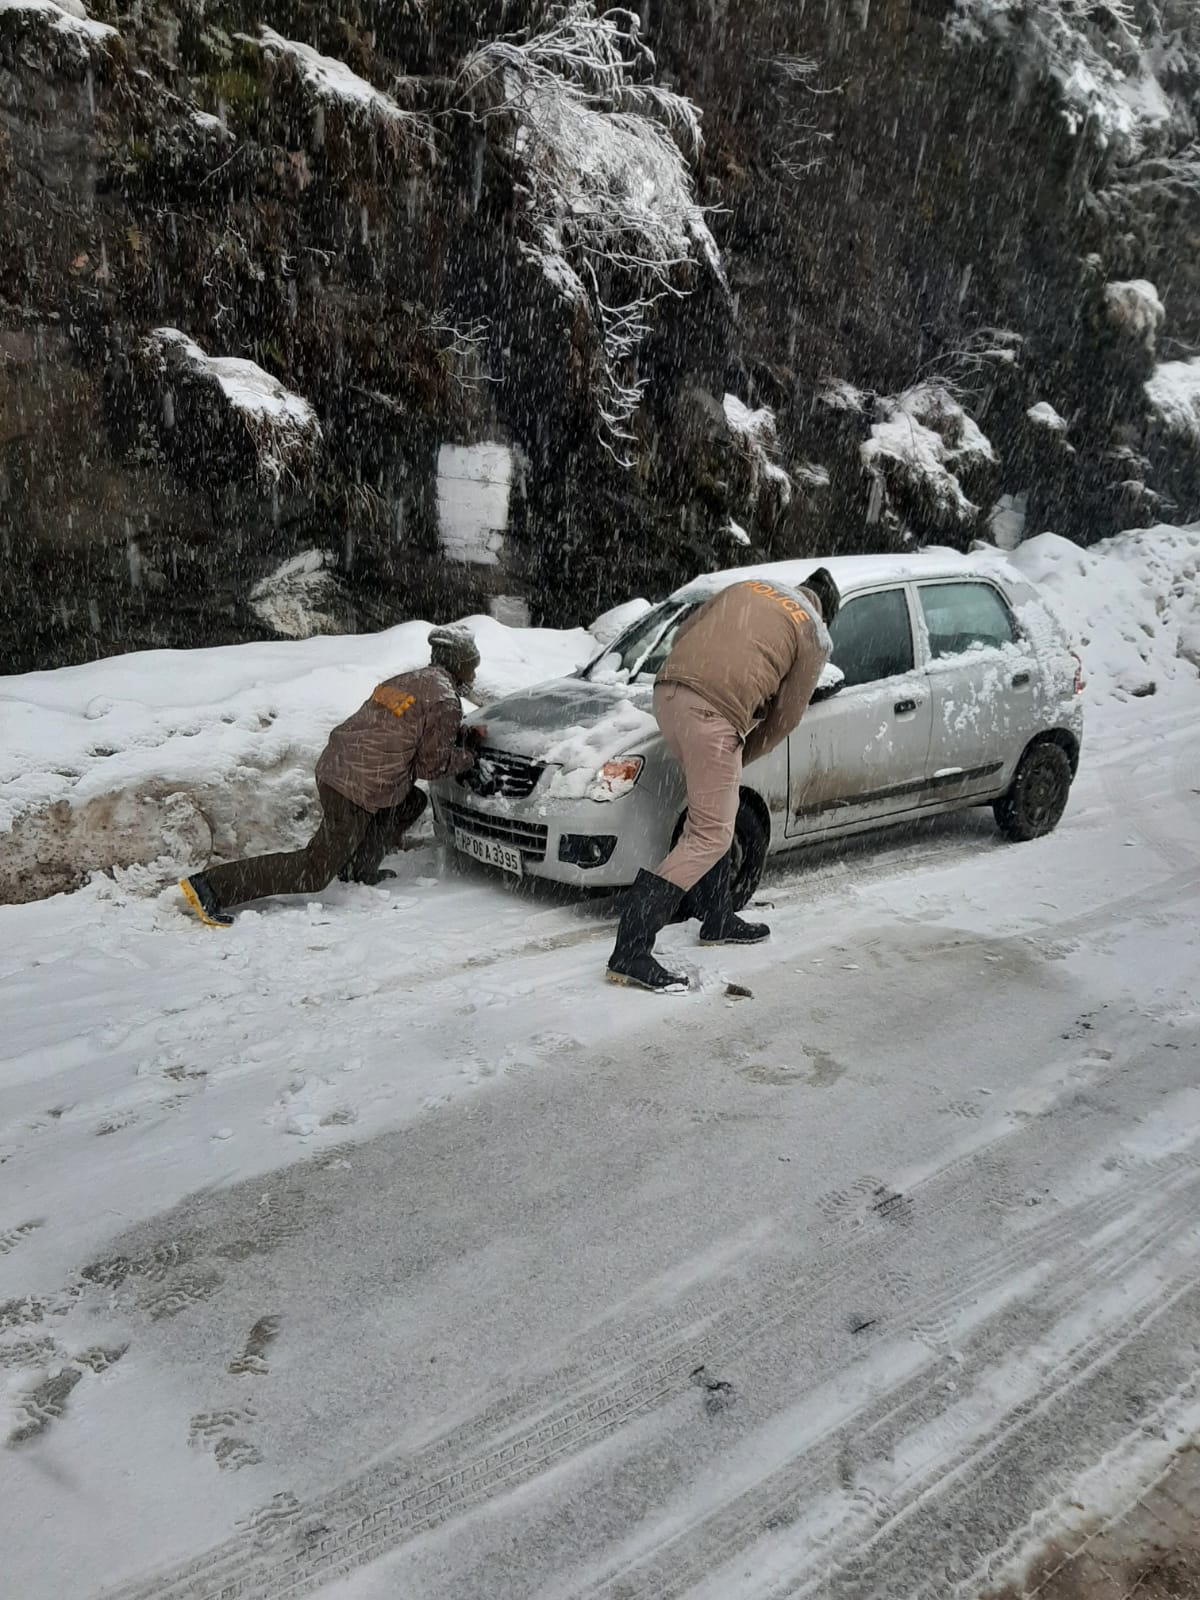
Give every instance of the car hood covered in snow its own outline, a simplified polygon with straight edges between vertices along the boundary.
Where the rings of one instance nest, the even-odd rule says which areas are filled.
[[[657,726],[650,711],[653,683],[630,685],[598,684],[579,678],[555,680],[507,697],[483,709],[478,718],[487,728],[486,742],[489,748],[567,767],[597,765],[613,755],[629,750],[640,734],[657,734]]]

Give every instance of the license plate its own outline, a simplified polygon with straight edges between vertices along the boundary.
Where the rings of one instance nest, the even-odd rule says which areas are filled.
[[[501,869],[519,877],[523,876],[523,865],[520,853],[517,849],[476,835],[461,829],[455,829],[455,845],[458,850],[478,861]]]

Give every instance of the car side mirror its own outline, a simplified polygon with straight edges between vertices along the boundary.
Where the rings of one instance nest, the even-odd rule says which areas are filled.
[[[830,698],[841,690],[845,683],[845,673],[831,662],[824,666],[812,695],[810,704]]]

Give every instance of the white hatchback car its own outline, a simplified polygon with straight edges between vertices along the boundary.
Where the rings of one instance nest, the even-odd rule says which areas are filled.
[[[651,609],[581,671],[484,707],[485,747],[477,769],[433,786],[434,818],[440,837],[475,859],[507,871],[589,888],[620,888],[664,857],[682,827],[686,801],[682,774],[658,732],[650,707],[654,680],[682,619],[726,584],[761,577],[797,585],[819,564],[831,570],[843,599],[832,627],[833,661],[798,728],[774,752],[744,769],[734,848],[734,899],[739,908],[752,896],[769,854],[943,812],[989,804],[1006,836],[1027,841],[1051,831],[1062,817],[1079,758],[1082,730],[1080,663],[1061,624],[1030,582],[999,556],[944,553],[787,562],[703,576]]]

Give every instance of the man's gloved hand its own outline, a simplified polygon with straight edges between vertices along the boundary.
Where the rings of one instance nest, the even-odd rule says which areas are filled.
[[[486,725],[480,724],[464,725],[463,734],[463,742],[467,748],[477,752],[483,747],[486,741],[487,731]]]

